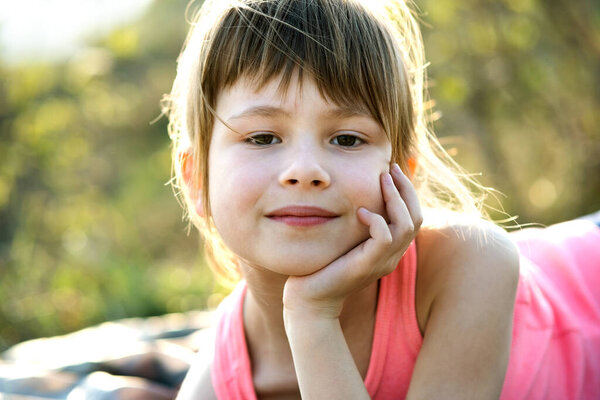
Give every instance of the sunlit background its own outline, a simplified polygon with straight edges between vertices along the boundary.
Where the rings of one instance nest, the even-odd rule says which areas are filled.
[[[169,91],[175,71],[175,61],[187,29],[184,16],[185,0],[24,0],[3,2],[0,11],[0,350],[25,339],[64,333],[107,320],[215,307],[225,290],[215,284],[202,258],[197,233],[187,235],[181,212],[170,187],[170,151],[165,118],[160,118],[160,98]],[[435,128],[449,149],[470,172],[481,172],[480,181],[506,194],[500,199],[508,215],[519,215],[518,223],[551,223],[600,210],[600,3],[592,1],[486,0],[420,0],[433,97],[440,117]]]
[[[5,1],[0,10],[0,43],[3,62],[22,64],[28,62],[52,61],[59,62],[70,57],[94,38],[108,34],[114,27],[122,26],[140,17],[151,3],[151,0],[89,0],[85,1],[73,0],[22,0],[18,1]]]

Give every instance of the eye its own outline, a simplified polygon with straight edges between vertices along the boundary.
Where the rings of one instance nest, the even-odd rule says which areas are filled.
[[[364,143],[364,141],[358,137],[353,135],[347,134],[343,134],[335,137],[331,140],[331,143],[334,144],[344,147],[356,147],[363,143]]]
[[[252,144],[260,146],[266,146],[281,142],[281,139],[272,134],[268,133],[260,133],[255,135],[254,135],[245,139],[246,142]]]

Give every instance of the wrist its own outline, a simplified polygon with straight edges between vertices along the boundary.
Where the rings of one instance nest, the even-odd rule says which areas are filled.
[[[284,319],[297,320],[307,323],[316,322],[320,320],[338,320],[342,310],[343,302],[330,300],[324,301],[307,301],[296,298],[292,301],[284,299],[283,306],[283,311]]]
[[[323,305],[303,304],[301,305],[296,303],[293,305],[284,305],[283,312],[284,327],[288,335],[296,336],[295,332],[313,332],[313,334],[317,332],[324,332],[339,326],[339,312],[336,307],[328,307]]]
[[[311,291],[306,289],[303,285],[298,285],[299,281],[289,278],[285,285],[282,300],[284,317],[302,320],[337,319],[341,313],[344,299],[335,297],[321,298],[310,293]]]

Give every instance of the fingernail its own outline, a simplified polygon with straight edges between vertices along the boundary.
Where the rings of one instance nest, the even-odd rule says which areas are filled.
[[[392,166],[392,171],[397,174],[402,174],[402,172],[398,164],[396,163],[395,162]]]
[[[392,184],[393,182],[391,175],[388,173],[384,173],[383,179],[384,177],[384,182],[387,184]]]

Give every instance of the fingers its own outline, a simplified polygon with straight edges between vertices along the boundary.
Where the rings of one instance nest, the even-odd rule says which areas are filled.
[[[379,278],[393,271],[396,261],[390,263],[387,259],[394,244],[394,239],[391,231],[387,223],[383,217],[364,208],[360,208],[358,211],[359,220],[364,224],[369,227],[370,238],[354,249],[356,265],[354,277],[350,276],[348,278],[356,278],[356,275],[363,276],[363,280],[370,281],[369,277]]]
[[[389,218],[389,226],[379,215],[363,209],[359,210],[359,218],[363,224],[369,226],[370,233],[372,238],[383,243],[388,242],[391,235],[391,240],[395,240],[405,238],[409,235],[411,240],[420,227],[423,219],[422,213],[416,192],[411,182],[402,172],[396,163],[391,166],[391,173],[383,173],[381,176],[381,185],[383,197],[386,207],[386,211]]]
[[[387,214],[390,220],[389,229],[393,237],[397,238],[404,235],[407,232],[412,232],[414,229],[412,218],[405,203],[401,197],[393,179],[389,173],[383,173],[381,177],[381,182],[383,197],[386,207]]]
[[[389,228],[387,223],[384,218],[380,215],[372,212],[361,206],[358,211],[358,216],[360,221],[364,224],[369,227],[369,233],[372,239],[374,239],[377,243],[388,244],[392,242],[392,236]]]
[[[393,163],[391,170],[391,175],[398,193],[408,212],[413,223],[413,227],[415,231],[419,229],[423,221],[423,217],[422,212],[416,191],[410,180],[406,177],[397,164]]]
[[[392,174],[384,172],[381,176],[382,193],[390,223],[385,220],[382,215],[373,212],[363,207],[359,208],[357,214],[359,221],[369,228],[370,238],[348,254],[354,256],[354,261],[359,265],[380,265],[376,270],[365,269],[362,273],[374,274],[378,276],[389,273],[395,266],[396,259],[392,255],[404,250],[414,238],[422,222],[422,215],[416,192],[408,178],[394,165],[391,170]],[[394,262],[380,262],[388,258],[394,258]],[[363,269],[359,268],[355,272],[359,273]]]

